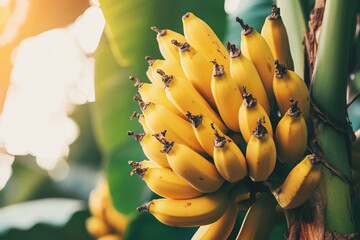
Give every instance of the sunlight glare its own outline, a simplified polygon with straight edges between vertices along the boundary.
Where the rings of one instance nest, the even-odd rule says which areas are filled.
[[[48,171],[50,177],[55,181],[60,181],[66,178],[66,177],[69,173],[69,165],[65,160],[62,160],[58,161],[54,169]]]
[[[18,32],[21,26],[22,26],[26,19],[30,3],[29,4],[29,0],[16,0],[16,3],[15,8],[12,14],[7,21],[6,25],[5,25],[3,30],[0,35],[0,46],[4,46],[12,41],[18,34]]]
[[[0,0],[0,7],[3,7],[8,5],[10,1],[11,0]]]
[[[88,55],[95,51],[100,40],[105,22],[100,9],[96,7],[90,7],[74,23],[64,28],[53,29],[23,40],[13,54],[13,62],[14,66],[11,75],[11,81],[3,112],[0,117],[0,144],[3,144],[7,152],[14,155],[21,155],[30,154],[36,157],[37,164],[42,168],[46,169],[54,179],[61,179],[67,175],[68,164],[61,163],[69,155],[69,145],[79,136],[79,127],[68,115],[74,110],[73,106],[95,101],[94,76],[95,59]],[[5,174],[6,166],[0,162],[0,176]],[[11,171],[11,165],[7,164]]]
[[[104,17],[100,8],[93,6],[95,7],[90,7],[85,11],[83,15],[78,18],[75,22],[72,27],[74,31],[74,34],[79,42],[81,46],[86,53],[92,53],[95,51],[101,37],[102,29],[104,29],[105,21]]]

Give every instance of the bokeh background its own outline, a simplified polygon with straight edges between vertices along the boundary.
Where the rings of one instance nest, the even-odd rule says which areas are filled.
[[[156,35],[149,27],[156,26],[161,29],[167,28],[182,33],[182,17],[188,10],[208,23],[223,42],[229,41],[239,46],[241,29],[233,18],[239,16],[260,32],[265,16],[271,14],[272,0],[184,0],[180,1],[170,0],[0,0],[0,189],[0,239],[38,239],[95,239],[85,230],[85,219],[90,216],[87,203],[90,192],[101,178],[109,182],[111,195],[116,209],[130,218],[130,223],[125,233],[125,239],[190,239],[196,229],[168,227],[160,223],[149,214],[136,212],[136,208],[155,197],[138,176],[130,177],[129,160],[140,161],[145,159],[139,144],[125,133],[130,130],[141,133],[141,128],[136,119],[130,120],[133,111],[140,111],[132,99],[137,90],[129,80],[129,75],[134,75],[147,83],[146,72],[148,64],[143,57],[162,58],[157,46]],[[304,76],[304,58],[302,44],[302,33],[314,4],[312,0],[280,0],[280,5],[291,43],[291,49],[297,72]],[[354,96],[360,87],[359,61],[353,56],[352,78],[349,82],[349,100]],[[355,131],[360,127],[360,102],[356,101],[350,108],[350,117]],[[287,230],[285,224],[274,227],[270,239],[278,239]],[[241,212],[230,239],[235,238],[245,212]]]

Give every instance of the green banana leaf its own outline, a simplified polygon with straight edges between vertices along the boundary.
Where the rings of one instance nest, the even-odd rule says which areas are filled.
[[[196,15],[204,19],[218,34],[223,35],[225,28],[225,13],[223,10],[223,1],[207,1],[203,0],[197,1],[188,0],[178,1],[154,0],[150,1],[140,0],[100,0],[101,8],[107,22],[105,31],[110,41],[115,58],[120,65],[134,67],[137,74],[141,73],[144,75],[147,65],[144,58],[147,54],[155,58],[160,58],[156,40],[156,34],[149,27],[156,26],[159,28],[164,28],[171,29],[175,31],[182,32],[182,22],[181,18],[186,12],[191,11]]]
[[[140,145],[126,134],[128,130],[133,130],[139,132],[140,128],[139,123],[135,119],[131,121],[130,117],[133,111],[138,109],[135,102],[132,99],[136,92],[129,79],[131,68],[122,67],[118,66],[114,59],[107,38],[103,37],[98,48],[96,55],[96,71],[95,75],[96,95],[96,101],[91,107],[95,135],[98,143],[103,153],[103,158],[109,183],[110,190],[115,207],[124,214],[128,214],[134,211],[141,203],[141,195],[146,189],[144,183],[138,177],[130,178],[130,172],[131,168],[127,163],[129,160],[142,161],[144,158]]]
[[[92,103],[91,110],[92,120],[94,128],[95,137],[102,152],[106,154],[110,153],[129,140],[129,138],[126,134],[127,130],[132,130],[136,131],[140,130],[139,124],[134,120],[130,122],[130,117],[135,110],[138,110],[137,104],[132,99],[136,92],[136,88],[132,86],[129,77],[133,72],[131,67],[119,67],[114,59],[111,51],[107,39],[103,37],[96,52],[95,75],[95,92],[96,102]]]
[[[138,143],[129,142],[125,144],[112,153],[105,161],[107,162],[106,173],[107,171],[107,177],[114,206],[121,212],[125,214],[129,214],[136,211],[136,208],[142,205],[151,199],[151,192],[147,187],[144,181],[141,180],[139,176],[129,176],[132,168],[127,164],[130,160],[139,162],[145,159],[140,146]]]

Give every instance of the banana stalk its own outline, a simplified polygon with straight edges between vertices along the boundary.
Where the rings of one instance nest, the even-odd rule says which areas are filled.
[[[330,116],[335,119],[340,123],[345,124],[347,114],[346,109],[346,90],[348,75],[348,54],[349,50],[346,47],[349,41],[351,23],[354,16],[353,12],[355,0],[327,0],[324,15],[318,55],[315,69],[311,95],[317,104]],[[354,223],[352,219],[352,211],[350,189],[349,184],[336,177],[327,169],[324,172],[324,189],[326,193],[325,200],[325,223],[327,228],[332,231],[342,234],[354,233]],[[348,162],[348,155],[346,143],[346,136],[340,134],[330,127],[320,122],[318,137],[319,143],[328,161],[350,179],[350,170]]]

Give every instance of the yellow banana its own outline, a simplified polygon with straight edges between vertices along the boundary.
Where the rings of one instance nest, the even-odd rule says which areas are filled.
[[[236,83],[242,95],[244,94],[243,89],[244,85],[248,91],[252,93],[264,109],[269,116],[270,114],[270,107],[267,95],[265,89],[258,73],[253,63],[246,57],[242,54],[240,50],[236,48],[235,44],[231,44],[227,41],[227,47],[230,51],[230,73],[232,78]]]
[[[186,43],[179,42],[175,40],[170,41],[176,46],[179,47],[179,53],[181,61],[181,65],[187,78],[191,81],[193,85],[196,89],[207,101],[213,107],[217,107],[211,91],[211,80],[212,66],[210,62],[199,52],[189,44],[185,42]]]
[[[164,88],[164,84],[162,80],[162,77],[157,73],[157,69],[161,69],[167,73],[173,75],[175,75],[184,80],[190,81],[186,78],[186,77],[181,67],[175,62],[167,60],[152,59],[148,56],[145,57],[149,64],[149,67],[147,73],[147,75],[149,79],[152,83],[158,87],[163,89]]]
[[[163,150],[161,150],[167,154],[168,161],[171,167],[175,173],[189,183],[193,187],[199,191],[204,193],[208,193],[217,191],[223,184],[224,180],[219,174],[215,166],[202,156],[185,145],[177,143],[167,141],[163,138],[158,140],[163,143]]]
[[[249,26],[244,24],[243,20],[237,17],[235,21],[239,22],[242,28],[241,41],[241,51],[244,55],[252,61],[255,66],[265,88],[268,99],[270,104],[274,98],[273,87],[273,77],[275,69],[274,66],[274,59],[270,49],[266,41],[256,30]]]
[[[97,185],[90,193],[89,198],[89,209],[92,215],[99,218],[104,218],[104,213],[103,209],[105,208],[105,203],[109,197],[109,193],[108,184],[104,181],[100,181]]]
[[[161,196],[166,198],[177,199],[188,199],[197,197],[203,194],[195,189],[191,186],[184,180],[178,176],[175,172],[170,169],[161,167],[149,167],[143,168],[139,167],[135,167],[135,172],[145,181],[147,185],[152,191]]]
[[[213,124],[218,131],[222,134],[223,134],[216,124],[211,122],[202,115],[193,115],[189,112],[187,112],[186,115],[188,118],[192,126],[196,136],[200,144],[207,153],[212,157],[213,157],[214,149],[214,133],[211,124]]]
[[[308,200],[317,188],[321,178],[321,165],[315,155],[307,155],[303,160],[294,167],[286,178],[283,184],[278,188],[272,191],[280,206],[285,209],[292,209],[298,207]]]
[[[114,207],[111,198],[108,185],[105,181],[101,181],[101,182],[97,184],[96,188],[91,191],[89,198],[89,209],[93,216],[87,220],[86,225],[89,232],[94,235],[98,237],[104,236],[111,232],[115,230],[119,233],[124,233],[128,223],[128,217],[118,212]]]
[[[254,181],[265,181],[270,175],[273,171],[275,167],[276,161],[276,147],[273,139],[268,133],[266,128],[262,125],[263,119],[259,119],[257,123],[257,127],[254,131],[248,143],[246,151],[246,159],[248,166],[248,174],[250,178]]]
[[[145,133],[137,134],[136,133],[132,131],[128,131],[128,135],[129,135],[133,136],[135,140],[139,142],[142,148],[144,153],[148,158],[157,163],[157,164],[166,168],[170,168],[166,155],[159,151],[162,149],[162,145],[155,137],[150,134]],[[166,131],[159,133],[165,135]]]
[[[130,175],[133,176],[138,168],[143,168],[141,169],[149,168],[162,167],[153,161],[151,160],[144,160],[140,162],[128,161],[128,164],[132,166],[134,168],[131,171]]]
[[[98,217],[98,218],[102,218],[103,216],[103,204],[102,197],[97,189],[93,189],[90,193],[89,198],[89,209],[92,215]]]
[[[106,203],[105,210],[105,217],[106,221],[108,224],[109,225],[118,232],[120,233],[124,233],[129,222],[129,220],[127,216],[120,213],[115,209],[111,200],[111,198],[109,202],[108,200]]]
[[[97,239],[98,240],[123,240],[123,236],[122,238],[121,235],[115,234],[109,234],[104,236],[103,236]]]
[[[266,41],[271,50],[274,59],[279,60],[279,62],[284,63],[287,68],[291,70],[294,70],[293,62],[290,50],[289,41],[286,29],[283,23],[282,19],[280,15],[280,8],[273,4],[272,14],[267,17],[261,30],[261,34]]]
[[[131,117],[132,120],[134,117],[137,118],[143,129],[145,133],[151,134],[154,133],[149,127],[146,122],[144,115],[136,112],[135,110],[133,114]]]
[[[218,171],[223,178],[229,182],[233,183],[242,179],[247,175],[247,164],[244,156],[241,151],[238,147],[230,138],[226,138],[220,135],[214,127],[215,140],[214,141],[214,152],[213,156],[215,165]]]
[[[176,62],[180,65],[180,61],[179,52],[177,48],[173,45],[171,44],[171,40],[175,39],[180,42],[185,42],[186,40],[184,36],[178,33],[168,29],[163,29],[161,30],[155,27],[151,27],[152,30],[158,33],[157,36],[157,40],[159,47],[159,49],[162,55],[165,59],[169,61]]]
[[[226,49],[222,43],[210,27],[202,20],[197,17],[192,13],[188,12],[182,17],[185,39],[186,37],[187,42],[191,45],[205,57],[207,61],[216,59],[219,64],[224,66],[226,72],[229,72],[229,65],[230,59],[229,54]]]
[[[138,96],[135,96],[134,100],[139,101],[139,104],[143,112],[147,124],[153,132],[159,132],[167,130],[167,139],[171,141],[175,141],[179,143],[184,144],[188,146],[199,153],[205,153],[201,146],[197,140],[190,123],[185,120],[177,115],[173,112],[164,106],[151,103],[146,103],[141,100]]]
[[[304,119],[301,114],[300,110],[297,106],[297,101],[291,100],[291,106],[287,112],[277,125],[275,136],[275,140],[277,152],[277,157],[282,163],[287,162],[291,163],[296,164],[301,160],[306,150],[307,146],[307,127]]]
[[[166,95],[164,90],[152,84],[142,82],[137,78],[130,76],[130,80],[135,81],[135,82],[134,86],[138,87],[138,91],[143,101],[148,102],[152,102],[156,104],[162,105],[166,107],[178,115],[183,118],[185,118],[184,114],[178,110],[178,108],[171,102],[169,100]]]
[[[214,193],[206,194],[196,198],[184,200],[164,199],[156,199],[136,209],[140,211],[146,210],[159,220],[161,222],[167,225],[182,227],[190,227],[210,224],[218,220],[224,213],[228,205],[228,198],[226,192],[221,190]]]
[[[238,112],[241,105],[242,98],[241,93],[236,84],[229,74],[225,70],[223,65],[220,66],[216,61],[212,61],[214,65],[212,77],[211,82],[211,86],[212,94],[215,100],[219,113],[221,117],[225,123],[230,129],[234,131],[239,132],[240,130],[238,122],[238,117],[236,113]]]
[[[208,225],[200,226],[199,228],[194,235],[191,240],[223,240],[227,239],[231,232],[235,224],[236,220],[239,210],[235,203],[230,203],[227,208],[225,212],[221,217],[220,219],[213,223]]]
[[[110,233],[110,230],[107,224],[100,218],[93,216],[86,219],[86,228],[89,233],[97,237],[101,237]]]
[[[247,93],[246,88],[243,88],[244,94],[243,96],[244,98],[243,102],[238,112],[238,120],[239,118],[238,124],[240,128],[242,136],[243,136],[244,140],[248,143],[250,139],[253,134],[253,130],[257,127],[257,120],[260,118],[264,118],[265,122],[264,125],[269,135],[273,138],[273,132],[270,120],[268,116],[265,111],[261,105],[257,103],[257,99],[253,98],[252,94]]]
[[[226,127],[219,116],[217,114],[210,106],[206,101],[193,86],[189,81],[180,78],[174,75],[166,75],[160,68],[156,71],[162,76],[162,80],[165,85],[165,91],[168,98],[179,110],[185,114],[188,110],[194,114],[202,114],[210,120],[214,122],[219,126],[222,131],[226,131]]]
[[[256,201],[248,210],[243,222],[236,240],[267,240],[272,229],[275,223],[274,220],[274,216],[276,213],[276,209],[277,203],[273,196],[267,192],[263,192],[260,197]]]
[[[273,88],[276,100],[280,111],[283,117],[288,109],[288,100],[291,98],[297,100],[299,107],[302,111],[304,119],[307,120],[309,115],[310,105],[310,98],[308,89],[305,83],[298,74],[292,71],[287,69],[284,65],[281,65],[276,59],[275,64],[276,69],[273,82]]]

